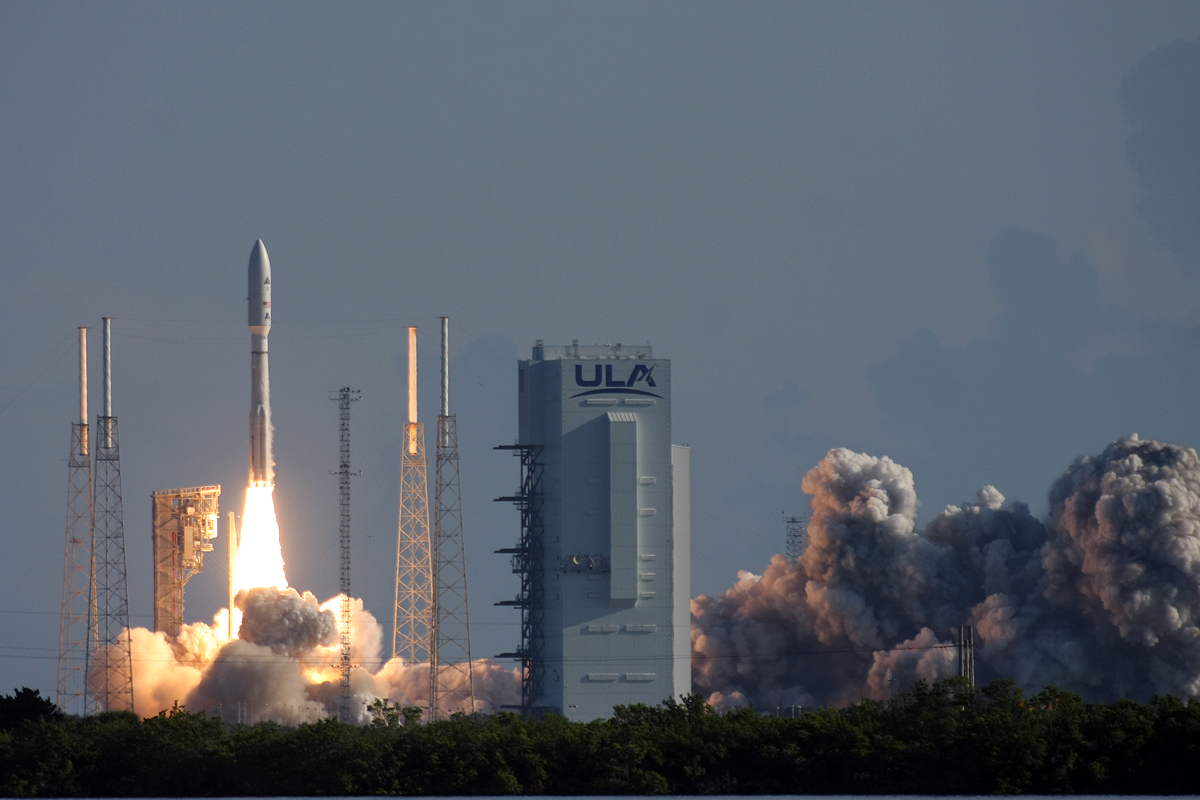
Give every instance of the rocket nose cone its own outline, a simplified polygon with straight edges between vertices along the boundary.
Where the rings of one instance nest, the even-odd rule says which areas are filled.
[[[248,272],[248,286],[249,324],[254,334],[266,335],[270,328],[272,318],[271,301],[271,268],[268,256],[262,240],[257,240],[250,257]]]
[[[260,279],[270,276],[270,265],[269,258],[264,244],[260,238],[253,247],[249,262],[249,271],[252,279],[256,276]]]

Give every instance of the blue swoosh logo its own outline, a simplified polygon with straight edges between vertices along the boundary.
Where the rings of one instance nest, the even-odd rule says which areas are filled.
[[[628,394],[648,396],[662,399],[662,396],[645,391],[627,388],[612,387],[610,388],[599,389],[583,392],[571,396],[567,399],[572,399],[583,396],[602,394]]]

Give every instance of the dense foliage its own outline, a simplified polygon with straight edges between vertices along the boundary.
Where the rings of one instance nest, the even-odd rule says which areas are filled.
[[[330,721],[290,728],[270,723],[232,726],[180,708],[143,721],[128,713],[110,713],[81,719],[61,716],[53,705],[28,689],[0,699],[0,794],[7,796],[221,796],[358,794],[467,794],[838,793],[1193,793],[1199,788],[1200,702],[1161,696],[1144,705],[1130,701],[1088,705],[1075,695],[1050,688],[1029,699],[1009,681],[996,681],[977,691],[954,679],[916,686],[889,705],[868,701],[843,709],[817,709],[783,717],[746,710],[718,713],[695,696],[657,706],[619,706],[613,719],[581,724],[552,715],[536,720],[505,713],[420,724],[418,711],[377,702],[370,727],[357,728]]]

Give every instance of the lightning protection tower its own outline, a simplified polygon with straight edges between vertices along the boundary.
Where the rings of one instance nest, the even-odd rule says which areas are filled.
[[[87,684],[89,656],[94,650],[96,598],[94,534],[94,513],[87,405],[87,374],[86,327],[79,327],[79,422],[73,423],[69,459],[68,501],[65,537],[64,576],[58,669],[57,706],[66,713],[83,715],[92,711]]]
[[[97,604],[96,631],[92,638],[95,647],[89,670],[95,704],[99,711],[133,711],[133,678],[127,583],[127,567],[123,525],[123,509],[117,419],[112,413],[111,346],[111,318],[103,318],[103,412],[98,418],[95,454],[95,478],[94,489],[96,589]]]
[[[409,327],[408,345],[409,349],[408,392],[409,421],[406,425],[401,465],[400,502],[396,576],[395,609],[392,656],[402,658],[409,664],[429,660],[432,620],[433,590],[426,462],[423,427],[417,419],[416,327]]]
[[[805,537],[804,518],[796,516],[785,517],[786,533],[786,557],[790,563],[796,564],[804,551]]]
[[[351,532],[350,481],[354,474],[350,469],[350,404],[360,399],[360,392],[344,387],[332,399],[338,402],[340,443],[339,448],[339,469],[332,474],[339,476],[339,535],[340,557],[340,587],[341,595],[339,624],[341,653],[339,666],[340,672],[339,720],[347,724],[351,722],[351,550]]]
[[[448,317],[441,317],[441,401],[437,433],[435,477],[435,510],[432,542],[434,627],[430,639],[431,684],[430,699],[430,719],[455,711],[474,713],[473,675],[471,658],[465,547],[462,518],[459,461],[455,416],[449,413],[448,344]]]

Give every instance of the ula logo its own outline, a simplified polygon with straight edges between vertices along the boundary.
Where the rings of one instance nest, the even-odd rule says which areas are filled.
[[[656,365],[648,367],[643,364],[635,365],[628,378],[614,377],[614,364],[595,364],[593,374],[585,379],[584,366],[578,363],[575,367],[575,383],[581,387],[603,387],[581,392],[571,396],[571,398],[597,394],[633,394],[662,398],[658,394],[632,387],[643,381],[647,387],[657,388],[652,374]]]

